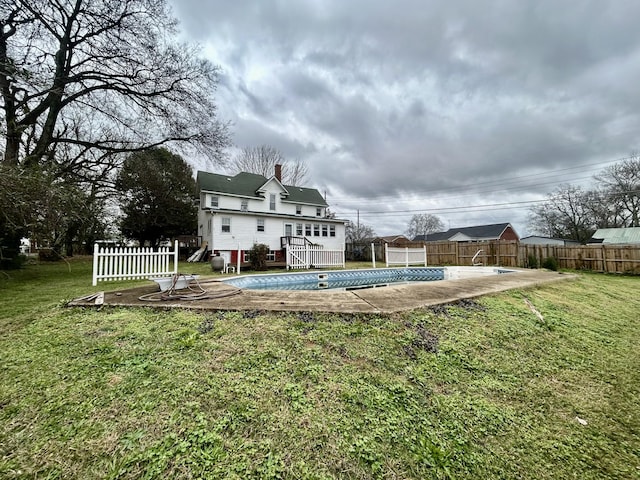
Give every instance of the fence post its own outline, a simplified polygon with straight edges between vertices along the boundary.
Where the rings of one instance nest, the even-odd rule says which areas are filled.
[[[372,265],[375,270],[376,267],[376,263],[375,252],[374,243],[371,243],[372,261]]]
[[[179,250],[179,241],[175,239],[174,246],[174,250],[175,248],[174,255],[174,275],[178,275]]]
[[[409,251],[408,247],[405,247],[405,265],[407,269],[409,265]]]
[[[92,281],[92,286],[97,286],[98,264],[98,260],[99,246],[96,242],[94,245],[93,270]]]
[[[427,260],[427,250],[426,245],[423,245],[424,253],[424,259],[425,267],[429,266],[428,265]]]
[[[603,242],[602,246],[602,250],[603,266],[603,271],[606,273],[608,273],[606,251],[606,246]]]
[[[388,252],[388,244],[385,243],[385,257],[386,265],[387,269],[389,267]]]

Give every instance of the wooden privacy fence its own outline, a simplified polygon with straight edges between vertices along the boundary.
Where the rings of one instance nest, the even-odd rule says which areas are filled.
[[[340,267],[344,268],[345,264],[345,254],[344,250],[333,250],[315,246],[305,245],[299,246],[291,245],[286,248],[286,261],[287,269],[294,269],[298,268],[303,269],[313,268]]]
[[[555,258],[560,268],[579,270],[589,270],[610,273],[640,274],[640,245],[618,245],[604,244],[577,246],[543,245],[525,245],[521,244],[519,248],[520,266],[529,266],[530,261],[536,260],[539,267],[545,258]]]
[[[564,246],[560,245],[532,245],[524,244],[514,241],[490,241],[488,242],[432,242],[426,243],[427,254],[430,265],[471,265],[473,257],[480,251],[474,262],[486,265],[495,265],[511,267],[522,267],[541,266],[546,259],[551,258],[556,260],[559,268],[578,270],[588,270],[611,273],[629,273],[640,274],[640,245],[610,245],[605,244]]]
[[[172,251],[170,247],[162,247],[155,251],[150,248],[126,247],[102,247],[98,244],[94,244],[93,271],[93,286],[96,286],[98,281],[123,279],[136,279],[176,275],[178,271],[178,258],[179,248],[177,240]]]
[[[509,266],[515,267],[525,265],[519,265],[519,259],[518,242],[512,241],[492,241],[488,242],[428,242],[425,244],[430,265],[471,265],[475,264]]]

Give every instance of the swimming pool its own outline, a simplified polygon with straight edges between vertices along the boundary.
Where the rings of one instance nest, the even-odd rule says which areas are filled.
[[[509,273],[513,271],[508,269],[488,267],[402,267],[396,268],[361,269],[355,270],[334,270],[311,272],[268,274],[249,275],[230,278],[223,280],[227,284],[243,289],[262,290],[316,290],[335,289],[350,290],[381,287],[396,284],[415,282],[436,281],[448,279],[467,278],[473,276]]]

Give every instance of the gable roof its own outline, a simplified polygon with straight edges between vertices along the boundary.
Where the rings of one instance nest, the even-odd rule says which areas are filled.
[[[405,235],[401,234],[397,235],[381,236],[375,238],[374,240],[380,240],[386,243],[392,243],[400,241],[410,241]]]
[[[455,232],[451,233],[451,230],[447,231],[441,232],[433,232],[426,235],[418,235],[413,238],[414,241],[434,241],[432,242],[441,241],[445,241],[455,234]]]
[[[587,243],[621,244],[640,244],[640,227],[628,227],[626,228],[607,228],[599,229],[593,234],[592,238],[587,241]]]
[[[500,223],[496,224],[482,225],[468,227],[452,228],[444,232],[436,232],[425,235],[419,235],[414,238],[414,241],[428,241],[430,242],[451,240],[454,236],[458,240],[488,240],[500,238],[506,229],[512,226],[508,223]]]
[[[232,176],[211,173],[202,171],[197,171],[197,183],[199,191],[248,197],[254,197],[261,198],[260,191],[265,184],[274,179],[279,183],[275,177],[267,178],[261,175],[246,172],[242,172]],[[320,206],[327,206],[327,203],[317,189],[294,186],[281,185],[284,189],[285,201],[293,203],[299,203],[310,204]]]

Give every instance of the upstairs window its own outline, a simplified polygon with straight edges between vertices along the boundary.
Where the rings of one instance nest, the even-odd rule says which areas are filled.
[[[270,194],[270,202],[269,207],[271,211],[275,211],[276,209],[276,195],[274,194]]]
[[[231,218],[229,217],[224,217],[221,219],[222,223],[221,229],[222,233],[230,233],[231,231]]]
[[[320,225],[318,224],[314,224],[313,227],[313,235],[317,237],[320,236]]]
[[[305,236],[311,236],[312,234],[311,224],[305,224]]]
[[[335,225],[330,225],[329,228],[329,236],[331,237],[335,237],[336,235],[336,229]]]
[[[302,206],[300,205],[296,205],[296,215],[302,215]]]
[[[317,207],[316,210],[316,215],[317,217],[321,217],[322,215],[322,209],[321,207]]]
[[[247,199],[243,199],[241,202],[241,211],[246,212],[248,211],[248,201]]]
[[[219,197],[217,196],[211,196],[210,199],[210,207],[214,208],[218,208],[219,206]]]
[[[303,234],[303,224],[301,223],[297,223],[296,226],[296,236],[302,236]]]
[[[326,225],[322,225],[322,235],[323,237],[327,237],[328,235],[328,226]]]
[[[265,220],[263,219],[257,219],[257,232],[265,232]]]

